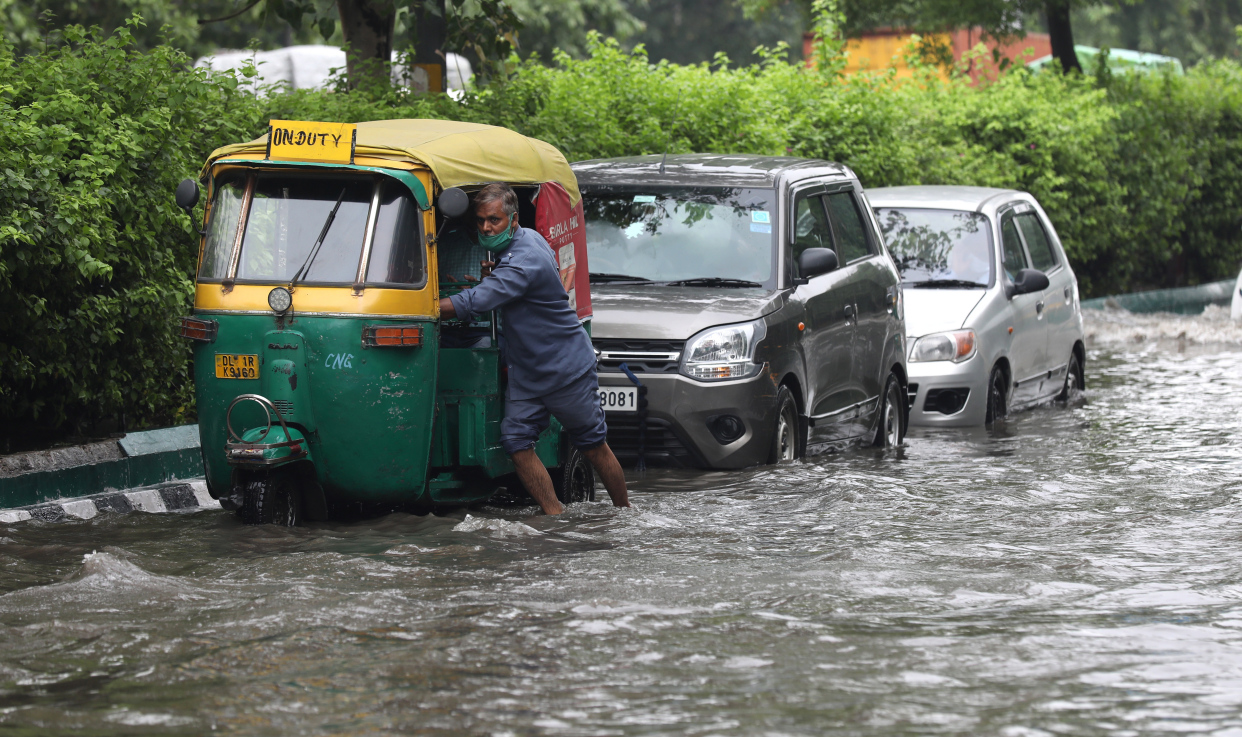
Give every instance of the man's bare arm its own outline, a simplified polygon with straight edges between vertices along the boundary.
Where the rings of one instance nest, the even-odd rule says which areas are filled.
[[[456,315],[455,309],[450,298],[441,298],[439,301],[440,313],[441,319],[454,319]]]

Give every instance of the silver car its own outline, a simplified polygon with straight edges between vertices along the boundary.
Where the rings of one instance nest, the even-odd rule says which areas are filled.
[[[911,424],[953,426],[990,424],[1010,411],[1068,395],[1084,387],[1085,350],[1077,282],[1055,230],[1034,196],[1021,191],[962,186],[910,186],[867,190],[888,248],[902,275],[906,317]]]

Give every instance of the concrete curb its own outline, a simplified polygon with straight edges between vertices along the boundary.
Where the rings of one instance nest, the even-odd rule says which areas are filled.
[[[197,478],[204,475],[197,424],[151,431],[131,433],[120,439],[62,448],[16,454],[0,457],[0,510],[32,507],[66,498],[93,497],[106,490],[124,490],[153,486],[177,479]]]
[[[0,523],[11,524],[31,520],[50,522],[63,521],[69,519],[91,519],[105,512],[124,514],[135,512],[159,513],[205,509],[221,509],[220,503],[209,496],[204,479],[185,482],[174,482],[151,488],[143,488],[120,492],[111,492],[82,498],[58,500],[54,502],[27,507],[0,511]]]

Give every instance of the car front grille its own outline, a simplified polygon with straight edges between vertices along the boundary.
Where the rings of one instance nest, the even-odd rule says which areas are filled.
[[[686,444],[679,438],[669,422],[661,419],[647,418],[645,432],[645,460],[647,465],[695,468],[702,465]],[[638,458],[639,421],[637,414],[629,415],[607,415],[608,444],[622,465],[634,465]]]
[[[678,372],[684,341],[649,340],[597,339],[593,341],[595,349],[600,352],[599,371],[606,373],[621,373],[620,365],[624,362],[633,373],[655,373],[674,374]]]
[[[913,410],[916,402],[919,385],[918,383],[908,383],[907,387],[908,403],[908,409]]]

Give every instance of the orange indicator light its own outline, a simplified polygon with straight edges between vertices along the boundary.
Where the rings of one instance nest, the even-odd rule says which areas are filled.
[[[391,326],[369,326],[364,330],[363,339],[364,344],[371,347],[416,347],[422,345],[423,330],[421,326],[413,325],[393,325]]]

